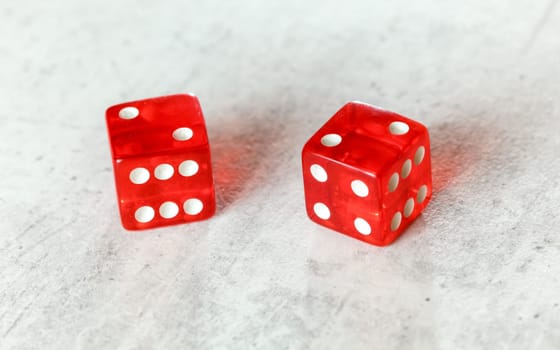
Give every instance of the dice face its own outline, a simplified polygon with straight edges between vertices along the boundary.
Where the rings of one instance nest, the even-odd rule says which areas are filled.
[[[120,104],[110,107],[106,113],[121,220],[126,229],[135,230],[202,220],[212,216],[215,211],[215,203],[210,152],[205,124],[200,106],[196,97],[191,95],[173,95]]]
[[[375,245],[387,245],[394,241],[414,220],[430,201],[432,188],[429,135],[426,128],[419,123],[394,113],[361,103],[353,102],[347,104],[313,135],[303,148],[302,161],[305,195],[307,213],[312,220],[322,225]]]

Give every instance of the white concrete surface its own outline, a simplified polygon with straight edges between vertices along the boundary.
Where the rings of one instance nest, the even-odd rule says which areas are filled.
[[[0,10],[0,349],[560,349],[560,7],[556,1],[504,0],[443,1],[294,1],[68,1],[1,1]],[[307,137],[348,100],[362,100],[423,121],[432,133],[435,196],[426,213],[391,247],[375,248],[319,227],[305,217],[299,151]],[[213,149],[219,212],[211,221],[144,232],[125,232],[119,224],[104,117],[105,107],[123,101],[186,91],[199,95],[206,116]]]

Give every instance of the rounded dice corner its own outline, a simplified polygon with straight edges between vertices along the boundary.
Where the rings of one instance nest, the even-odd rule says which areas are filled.
[[[301,149],[300,154],[303,162],[304,157],[308,152],[310,139],[308,140],[307,140]]]
[[[387,239],[386,237],[383,239],[378,239],[371,237],[371,238],[367,236],[362,236],[364,237],[354,237],[356,238],[371,245],[379,247],[385,247],[390,245],[400,237],[398,236],[397,236],[391,239]]]
[[[109,133],[110,135],[110,127],[112,124],[120,122],[120,118],[118,116],[119,111],[126,106],[132,106],[127,104],[123,105],[124,104],[117,104],[119,105],[115,105],[108,107],[105,111],[105,120],[107,124]]]
[[[373,242],[370,244],[380,247],[386,247],[391,245],[397,241],[402,235],[402,233],[398,233],[400,234],[391,235],[387,235],[383,240],[379,240],[375,242]],[[403,232],[404,234],[404,229]]]
[[[185,98],[189,100],[194,100],[198,102],[198,98],[196,94],[188,92],[183,92],[185,93],[180,93],[162,96],[161,98],[181,98],[179,97]]]
[[[380,112],[387,113],[394,113],[379,106],[364,102],[356,100],[354,100],[346,103],[341,109],[341,111],[348,108],[357,107],[363,107],[375,110]]]
[[[109,122],[111,117],[112,117],[114,113],[111,112],[117,107],[114,105],[112,106],[110,106],[105,109],[105,118],[107,122]]]
[[[125,221],[121,218],[121,226],[127,231],[133,232],[145,230],[152,228],[154,228],[150,225],[146,224],[132,224]],[[142,226],[146,226],[147,227],[142,227]]]
[[[395,118],[394,122],[401,122],[407,124],[410,129],[410,131],[412,131],[417,135],[425,135],[425,137],[429,139],[429,131],[427,127],[422,123],[421,122],[402,115],[401,114],[393,113]],[[387,128],[390,128],[392,123],[391,121],[387,121]],[[397,136],[401,136],[399,135],[394,135]],[[407,133],[403,134],[406,135]]]
[[[209,205],[202,211],[200,217],[195,221],[202,221],[207,220],[211,218],[216,215],[217,211],[217,207],[215,198],[215,194],[213,192]]]
[[[151,228],[151,222],[145,223],[141,223],[136,221],[133,213],[126,213],[126,209],[123,205],[119,207],[119,215],[121,226],[127,231],[139,231]]]

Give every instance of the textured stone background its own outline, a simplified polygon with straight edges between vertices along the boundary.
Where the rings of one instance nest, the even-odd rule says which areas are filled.
[[[295,1],[69,1],[2,0],[0,7],[0,349],[393,349],[560,349],[560,5],[555,1],[516,0],[436,1]],[[432,133],[435,197],[423,216],[392,247],[376,248],[319,227],[305,217],[298,152],[308,136],[349,99],[373,103],[423,121]],[[125,232],[119,225],[104,117],[104,108],[117,102],[186,91],[199,95],[212,141],[219,213],[205,222],[143,232]]]

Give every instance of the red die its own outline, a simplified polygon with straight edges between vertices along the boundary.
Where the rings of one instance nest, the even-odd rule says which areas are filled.
[[[307,213],[312,220],[327,227],[372,244],[383,246],[392,243],[421,212],[430,200],[432,191],[430,149],[428,130],[421,124],[392,112],[358,102],[352,102],[347,104],[313,135],[303,148],[302,155],[303,173]]]
[[[126,229],[134,230],[201,220],[212,216],[215,211],[215,202],[209,145],[203,115],[197,98],[192,95],[173,95],[120,104],[110,107],[106,113],[106,117],[113,160],[114,171],[122,223]]]

